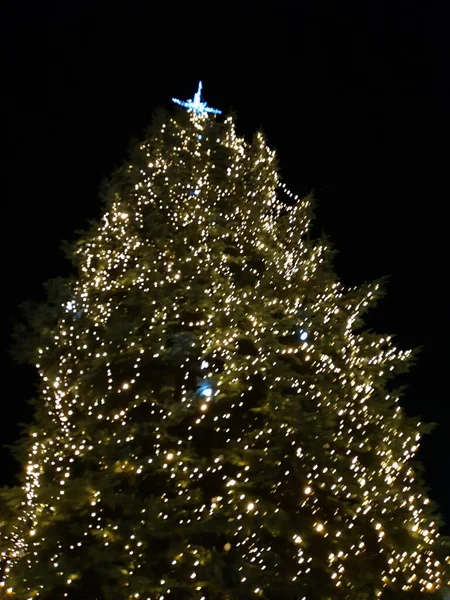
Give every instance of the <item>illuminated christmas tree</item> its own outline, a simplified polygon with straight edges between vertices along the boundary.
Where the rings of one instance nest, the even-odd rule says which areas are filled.
[[[105,196],[104,216],[77,244],[73,254],[78,276],[65,285],[52,325],[34,319],[39,341],[35,361],[41,376],[41,395],[26,439],[22,493],[3,524],[3,595],[21,600],[240,600],[411,599],[434,595],[449,579],[436,519],[420,479],[411,465],[424,427],[404,415],[389,382],[397,369],[403,368],[411,354],[394,348],[390,338],[363,331],[360,318],[380,293],[378,284],[349,289],[336,280],[327,243],[310,241],[311,198],[286,205],[274,155],[260,133],[249,144],[237,136],[233,119],[220,117],[201,100],[201,87],[193,99],[175,108],[176,116],[164,118],[112,178]]]

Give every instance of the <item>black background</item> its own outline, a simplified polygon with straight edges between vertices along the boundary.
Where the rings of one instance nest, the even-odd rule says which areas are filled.
[[[108,2],[29,2],[3,3],[2,34],[6,47],[2,81],[6,132],[3,187],[3,314],[5,318],[3,395],[0,415],[2,444],[12,443],[19,434],[19,423],[31,419],[26,400],[34,394],[36,381],[32,368],[15,366],[8,354],[12,321],[18,317],[18,304],[27,298],[41,299],[45,280],[70,272],[60,247],[62,239],[75,239],[75,232],[100,214],[98,191],[102,179],[123,162],[131,137],[141,137],[157,106],[169,107],[171,97],[192,98],[200,78],[204,83],[204,96],[210,105],[237,113],[238,132],[248,136],[261,127],[279,156],[281,175],[291,190],[302,195],[314,189],[317,200],[316,230],[326,232],[339,252],[335,269],[346,284],[357,284],[389,274],[387,296],[370,315],[367,323],[382,333],[394,333],[400,348],[423,347],[418,364],[405,380],[410,388],[402,402],[406,410],[438,425],[424,441],[420,452],[432,498],[438,501],[450,525],[450,458],[448,261],[449,137],[448,16],[431,2],[405,1],[387,2],[303,1],[265,4],[260,2],[192,3],[123,2],[119,8]],[[13,484],[17,467],[6,450],[1,450],[0,484]]]

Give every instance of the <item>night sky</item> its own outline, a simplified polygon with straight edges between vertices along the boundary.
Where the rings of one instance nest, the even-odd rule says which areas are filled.
[[[99,188],[102,180],[123,162],[131,140],[141,138],[157,107],[170,107],[170,97],[192,98],[200,78],[204,83],[204,96],[210,105],[236,114],[238,131],[248,137],[262,127],[271,146],[277,148],[282,178],[293,192],[304,194],[313,190],[317,201],[315,232],[326,232],[338,252],[335,267],[343,282],[352,285],[388,275],[387,295],[368,316],[367,325],[381,333],[394,334],[400,348],[422,347],[417,366],[400,382],[409,385],[402,402],[406,411],[438,426],[423,442],[419,457],[425,464],[427,485],[450,526],[450,439],[448,261],[448,234],[450,107],[448,20],[432,3],[399,0],[395,2],[279,1],[264,8],[260,2],[189,3],[123,2],[120,10],[107,2],[84,1],[51,3],[26,1],[2,3],[2,38],[7,44],[2,78],[6,135],[2,200],[3,218],[3,314],[6,325],[3,348],[4,383],[0,424],[1,444],[11,444],[32,415],[26,401],[35,394],[36,377],[31,367],[16,366],[9,355],[12,322],[19,318],[18,304],[27,299],[43,300],[43,283],[51,277],[67,275],[71,269],[60,248],[63,240],[76,240],[76,232],[100,215]],[[1,449],[0,484],[14,484],[17,466],[6,449]]]

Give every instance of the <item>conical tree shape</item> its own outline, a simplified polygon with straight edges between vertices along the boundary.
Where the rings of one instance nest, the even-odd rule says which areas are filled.
[[[359,328],[361,315],[378,294],[378,284],[347,290],[333,275],[327,245],[309,242],[310,197],[288,208],[276,197],[279,186],[275,156],[259,133],[249,145],[236,134],[233,120],[177,109],[135,151],[109,184],[104,216],[79,242],[74,255],[78,278],[69,284],[55,327],[43,329],[37,353],[42,392],[26,444],[22,502],[16,518],[4,525],[4,596],[44,600],[178,600],[413,599],[436,593],[446,578],[437,526],[421,482],[409,463],[419,447],[421,426],[414,420],[406,418],[386,383],[411,354],[394,349],[389,338],[366,333]]]

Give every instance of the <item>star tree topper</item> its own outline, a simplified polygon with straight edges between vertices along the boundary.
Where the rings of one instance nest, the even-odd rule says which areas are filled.
[[[203,102],[201,98],[202,82],[199,80],[198,89],[192,100],[183,101],[172,97],[172,101],[177,104],[186,108],[190,111],[192,111],[202,115],[208,113],[219,114],[223,111],[209,107],[206,102]]]

